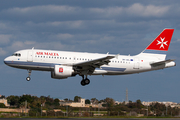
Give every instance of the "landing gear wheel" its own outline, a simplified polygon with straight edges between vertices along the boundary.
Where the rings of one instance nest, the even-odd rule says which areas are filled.
[[[81,83],[82,87],[83,86],[87,85],[85,84],[85,80],[82,80]]]
[[[32,70],[28,70],[30,69],[26,70],[28,71],[28,78],[27,76],[26,80],[29,81],[32,79],[30,78]]]
[[[29,81],[32,79],[29,77],[27,77],[26,80]]]
[[[84,86],[89,84],[90,82],[91,81],[87,78],[87,74],[85,79],[84,80],[84,75],[81,75],[82,77],[81,85]]]
[[[86,78],[85,80],[84,80],[86,85],[88,85],[90,82],[90,80]]]

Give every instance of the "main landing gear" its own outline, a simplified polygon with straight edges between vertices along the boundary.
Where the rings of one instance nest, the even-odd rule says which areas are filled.
[[[27,76],[26,80],[29,81],[32,79],[30,78],[32,70],[27,70],[28,72],[28,78]]]
[[[84,80],[84,75],[82,75],[82,79],[81,84],[83,86],[87,85],[91,82],[90,81],[87,77],[87,75],[85,79]]]

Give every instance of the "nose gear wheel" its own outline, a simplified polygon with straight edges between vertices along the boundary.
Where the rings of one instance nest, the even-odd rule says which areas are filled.
[[[26,80],[29,81],[32,79],[30,78],[32,70],[27,70],[28,72],[28,78],[27,76]]]

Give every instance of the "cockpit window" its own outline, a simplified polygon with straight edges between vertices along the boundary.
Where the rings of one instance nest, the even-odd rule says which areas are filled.
[[[22,55],[19,53],[15,53],[11,56],[16,56],[20,57]]]

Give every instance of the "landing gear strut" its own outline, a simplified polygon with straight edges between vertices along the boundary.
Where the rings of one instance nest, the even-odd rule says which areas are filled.
[[[82,79],[81,84],[83,86],[88,85],[90,82],[91,81],[87,78],[87,74],[85,79],[84,80],[84,75],[82,75]]]
[[[28,72],[28,78],[27,76],[26,80],[29,81],[32,79],[30,78],[32,70],[27,70]]]

